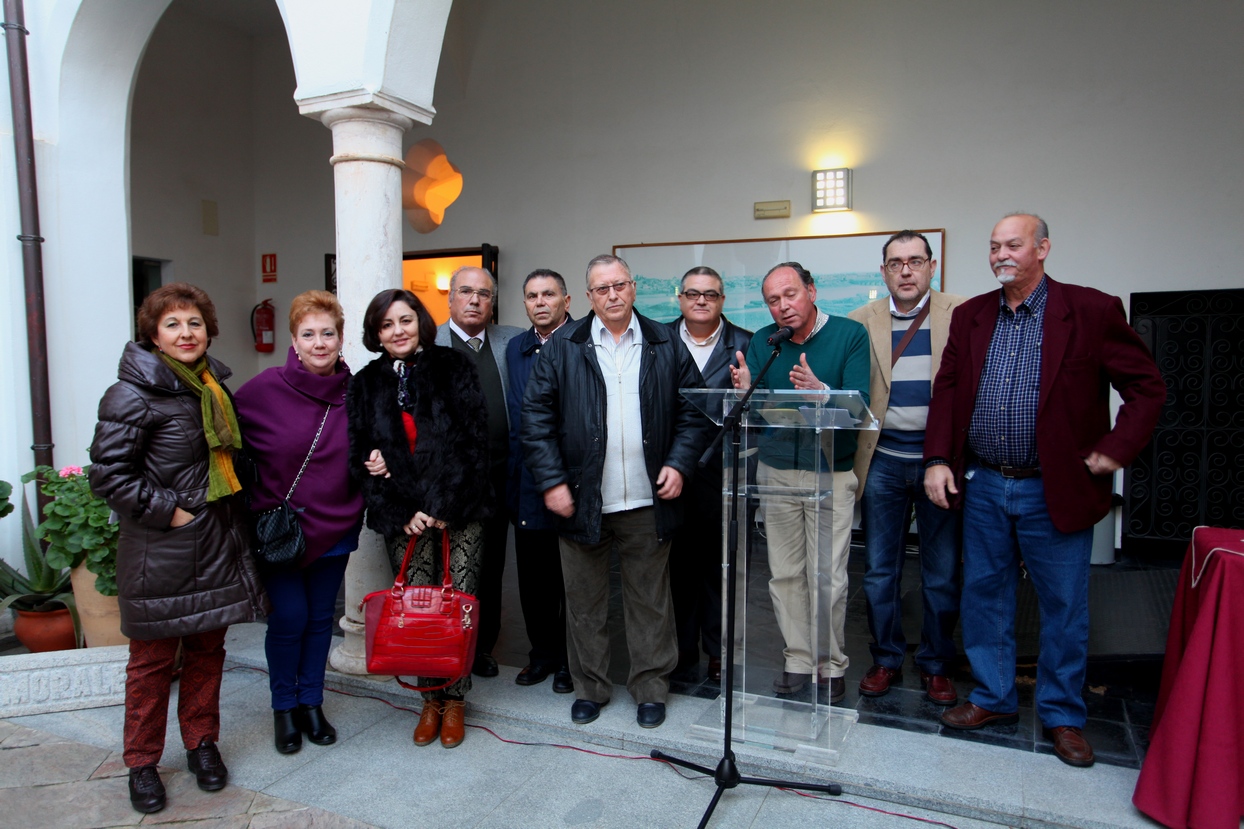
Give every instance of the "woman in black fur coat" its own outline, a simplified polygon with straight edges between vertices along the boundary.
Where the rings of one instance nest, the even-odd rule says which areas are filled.
[[[407,575],[407,584],[439,584],[441,580],[441,532],[449,532],[451,544],[450,567],[454,588],[475,595],[479,578],[483,537],[482,519],[489,517],[487,408],[475,368],[467,356],[434,344],[436,325],[418,298],[406,290],[385,290],[373,298],[365,314],[363,340],[365,347],[381,355],[356,374],[347,394],[351,471],[361,487],[367,508],[366,524],[385,537],[387,550],[396,570],[400,565],[410,536],[419,537]],[[423,693],[425,704],[414,738],[416,745],[428,745],[440,734],[442,745],[450,749],[462,742],[464,696],[471,686],[470,673],[442,690]],[[437,685],[444,679],[420,678],[420,685]],[[367,464],[387,470],[382,474],[368,474]]]

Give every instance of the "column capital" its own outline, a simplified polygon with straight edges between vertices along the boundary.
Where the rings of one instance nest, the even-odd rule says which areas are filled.
[[[415,120],[402,113],[376,106],[345,106],[331,109],[319,113],[319,120],[327,127],[331,129],[335,124],[345,121],[365,121],[393,126],[404,133],[413,127]]]

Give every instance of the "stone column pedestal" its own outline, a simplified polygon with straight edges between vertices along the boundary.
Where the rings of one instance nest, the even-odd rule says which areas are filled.
[[[336,242],[338,295],[345,312],[344,350],[346,362],[356,371],[377,356],[364,349],[361,338],[364,310],[378,291],[402,286],[402,200],[401,196],[402,136],[414,123],[410,118],[387,110],[360,106],[328,110],[320,118],[332,131],[336,218]],[[358,606],[364,595],[392,584],[393,572],[383,548],[383,539],[365,528],[357,551],[353,552],[345,574],[345,614],[340,623],[346,637],[330,654],[330,665],[340,673],[366,675],[364,625]]]

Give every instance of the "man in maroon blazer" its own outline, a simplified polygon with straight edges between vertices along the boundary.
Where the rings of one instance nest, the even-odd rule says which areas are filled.
[[[1017,722],[1014,619],[1016,583],[1021,555],[1037,593],[1041,623],[1035,708],[1061,760],[1077,767],[1093,764],[1093,750],[1082,734],[1087,712],[1081,693],[1086,669],[1088,634],[1088,582],[1093,526],[1109,512],[1114,471],[1131,462],[1149,441],[1167,390],[1149,352],[1128,323],[1120,300],[1093,289],[1056,282],[1043,271],[1050,248],[1047,224],[1037,215],[1011,213],[994,226],[990,244],[990,264],[1003,288],[964,302],[954,312],[929,411],[924,449],[926,494],[938,507],[964,509],[962,620],[964,645],[977,685],[968,702],[942,713],[944,726],[964,730]],[[1124,398],[1113,429],[1110,422],[1109,386]]]

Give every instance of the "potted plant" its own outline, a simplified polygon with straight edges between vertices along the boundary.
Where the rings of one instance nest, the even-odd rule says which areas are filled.
[[[0,610],[11,609],[16,613],[14,632],[19,641],[32,652],[74,648],[80,641],[80,629],[68,570],[51,567],[45,559],[36,539],[34,525],[23,492],[22,529],[22,544],[26,570],[25,576],[0,559]],[[11,487],[5,482],[4,487],[11,496]]]
[[[44,519],[35,532],[46,544],[45,559],[51,568],[70,568],[77,608],[87,647],[128,643],[128,639],[120,633],[120,615],[117,602],[116,565],[118,526],[110,521],[111,511],[104,500],[91,492],[86,468],[68,465],[58,471],[49,466],[40,466],[23,477],[23,482],[37,481],[42,493],[51,499],[44,507]]]

